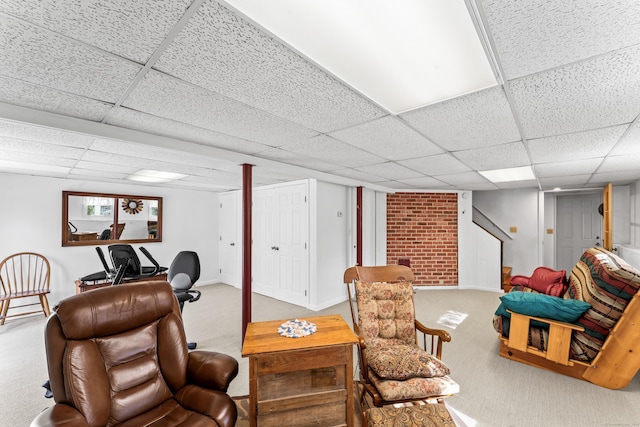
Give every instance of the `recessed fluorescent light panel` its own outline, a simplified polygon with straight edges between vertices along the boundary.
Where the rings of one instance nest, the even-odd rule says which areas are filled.
[[[474,0],[403,0],[399,1],[377,0],[334,0],[312,1],[290,0],[225,0],[223,2],[269,32],[302,55],[341,80],[391,113],[397,114],[496,85],[498,81],[497,67],[491,65],[483,45],[491,52],[484,36],[481,43],[479,33],[484,34],[477,16]]]
[[[528,180],[532,180],[536,179],[532,169],[529,165],[524,167],[520,167],[482,171],[477,171],[483,176],[490,181],[496,183]]]
[[[181,179],[186,177],[187,175],[176,173],[160,171],[150,170],[141,170],[132,174],[127,177],[128,180],[145,182],[158,183],[167,182]]]

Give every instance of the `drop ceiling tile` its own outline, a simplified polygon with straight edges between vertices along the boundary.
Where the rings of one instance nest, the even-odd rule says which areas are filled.
[[[30,163],[45,165],[68,167],[72,167],[76,163],[76,159],[59,157],[53,155],[49,155],[35,154],[31,152],[18,152],[11,150],[0,148],[0,159],[7,161]]]
[[[388,116],[328,134],[337,139],[389,160],[398,160],[441,153],[443,151],[426,138],[415,131],[395,117]]]
[[[615,172],[636,170],[640,170],[640,154],[619,155],[606,157],[598,170],[597,173]]]
[[[637,77],[640,73],[640,45],[586,61],[516,80],[510,83],[516,109],[519,114],[526,138],[537,138],[560,134],[570,133],[633,122],[638,113],[638,99],[640,99],[640,81]]]
[[[124,141],[101,139],[96,139],[91,146],[91,150],[109,153],[118,154],[147,159],[205,168],[231,171],[240,169],[237,163],[223,160],[198,154],[191,154],[187,152],[162,148],[151,145],[138,144]]]
[[[261,151],[271,146],[250,141],[199,127],[125,108],[120,107],[111,111],[106,121],[109,124],[139,131],[187,141],[191,141],[210,146],[245,154],[252,154]]]
[[[3,59],[0,63],[0,75],[105,102],[115,103],[125,91],[140,70],[141,66],[126,60],[74,42],[50,32],[8,17],[0,21],[0,55]]]
[[[395,181],[392,180],[388,181],[383,181],[375,182],[376,185],[378,185],[392,189],[399,190],[415,190],[415,187],[412,186],[403,182]]]
[[[500,59],[506,78],[511,79],[567,64],[640,43],[640,3],[633,1],[590,0],[584,1],[548,0],[526,1],[498,0],[482,0],[487,23],[495,43],[497,55]]]
[[[386,162],[384,163],[360,167],[357,167],[356,170],[367,173],[377,175],[377,176],[391,180],[399,180],[406,179],[423,177],[423,174],[415,171],[393,162]]]
[[[590,158],[603,157],[607,155],[618,141],[628,127],[628,125],[621,125],[588,131],[536,139],[531,139],[527,141],[531,158],[534,163],[546,163],[583,158]]]
[[[52,89],[46,87],[28,83],[15,79],[0,76],[0,102],[60,114],[95,121],[101,121],[107,114],[112,106],[106,103]]]
[[[535,180],[528,180],[516,181],[504,182],[494,183],[494,185],[500,189],[511,189],[530,188],[534,187],[539,188],[538,181],[534,179]]]
[[[465,173],[449,174],[442,175],[434,177],[439,180],[457,187],[468,189],[470,189],[469,185],[484,185],[490,182],[479,174],[475,172],[463,172]],[[496,188],[492,183],[492,188],[495,189]]]
[[[179,189],[184,189],[196,191],[217,192],[221,192],[235,190],[239,189],[239,187],[231,185],[222,185],[214,183],[205,183],[192,181],[176,180],[161,184],[162,187],[172,188]]]
[[[336,170],[343,168],[342,167],[333,163],[310,157],[308,155],[290,151],[279,148],[270,148],[254,155],[257,157],[302,167],[324,172],[330,172]]]
[[[0,150],[28,154],[32,154],[78,160],[83,154],[85,150],[83,148],[69,147],[36,141],[29,141],[21,139],[0,136]]]
[[[633,170],[615,171],[594,174],[593,178],[588,182],[600,184],[602,183],[617,182],[619,186],[623,183],[629,183],[634,182],[640,180],[640,169]]]
[[[348,144],[325,135],[321,135],[303,140],[280,147],[284,150],[293,152],[325,161],[334,164],[345,167],[360,167],[384,162],[383,158],[373,155]]]
[[[132,157],[126,155],[107,153],[89,150],[85,154],[82,159],[85,161],[106,164],[111,164],[119,166],[141,169],[148,169],[174,171],[167,169],[173,165],[166,162],[151,161],[147,159]]]
[[[168,119],[265,144],[278,146],[317,134],[317,132],[228,98],[151,70],[123,103],[125,107]]]
[[[92,137],[65,131],[6,120],[0,120],[0,137],[5,137],[28,141],[40,142],[70,147],[85,148],[93,141]]]
[[[454,154],[459,160],[474,170],[487,170],[516,167],[528,165],[531,163],[524,146],[522,142],[515,142],[513,143],[503,144],[490,147],[459,151]]]
[[[415,188],[426,189],[439,189],[444,187],[451,188],[451,186],[437,179],[430,177],[419,177],[421,178],[416,178],[397,180],[400,182],[408,185]]]
[[[61,166],[39,164],[24,162],[16,162],[6,161],[0,158],[0,172],[23,174],[33,176],[59,177],[63,178],[67,176],[70,168]]]
[[[431,176],[470,171],[470,169],[449,153],[400,161],[398,163],[409,168]]]
[[[182,179],[179,181],[186,182],[196,182],[200,183],[221,185],[226,187],[229,186],[238,187],[242,185],[242,175],[239,173],[235,174],[227,173],[215,173],[210,176],[202,177],[204,176],[189,176]]]
[[[106,163],[82,160],[75,165],[76,168],[88,170],[92,170],[104,172],[111,172],[129,175],[141,169],[137,166],[127,166],[111,163]]]
[[[542,190],[551,190],[555,188],[562,188],[566,189],[571,188],[578,188],[586,186],[590,179],[592,175],[590,174],[586,174],[582,175],[563,176],[555,177],[542,177],[538,179],[542,187]]]
[[[640,154],[640,124],[637,122],[622,139],[619,144],[615,146],[612,152],[613,155]]]
[[[595,158],[596,159],[587,159],[541,164],[534,164],[534,170],[535,174],[538,178],[555,177],[592,174],[598,167],[603,160]]]
[[[258,181],[264,182],[268,181],[273,182],[279,182],[290,181],[307,178],[307,176],[302,174],[291,173],[280,171],[282,170],[271,169],[264,167],[254,167],[252,170],[252,177],[256,183]]]
[[[426,107],[403,114],[399,117],[405,120],[423,134],[446,150],[453,151],[516,141],[521,139],[516,123],[502,87],[495,87]]]
[[[7,0],[0,3],[0,11],[69,37],[141,63],[145,63],[164,39],[170,30],[181,17],[192,0],[157,1],[153,0],[139,0],[127,2],[116,0],[103,0],[99,2],[79,2],[75,0],[43,0],[37,1],[15,0]]]
[[[327,132],[344,128],[385,115],[385,112],[340,82],[246,21],[216,2],[209,1],[204,3],[155,64],[155,68],[184,80],[265,111],[269,111],[279,116],[320,132]]]
[[[332,171],[332,174],[348,178],[365,182],[375,182],[380,180],[379,175],[364,172],[354,169],[343,169]]]
[[[118,179],[123,180],[129,175],[125,173],[120,173],[112,171],[104,171],[92,169],[84,169],[75,167],[69,173],[70,176],[76,176],[90,178],[101,178]]]

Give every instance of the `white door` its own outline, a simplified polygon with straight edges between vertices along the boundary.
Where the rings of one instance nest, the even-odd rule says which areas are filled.
[[[296,305],[308,306],[309,292],[308,255],[309,215],[307,198],[308,188],[307,182],[284,185],[254,192],[254,219],[253,263],[254,271],[253,291]]]
[[[240,220],[238,217],[238,201],[240,197],[239,191],[220,194],[220,236],[219,240],[220,272],[220,280],[224,283],[237,287],[241,287],[241,277],[240,273],[241,255]]]
[[[584,251],[590,247],[602,245],[602,229],[603,219],[597,209],[602,202],[602,193],[589,193],[576,195],[558,196],[556,202],[557,215],[556,254],[556,268],[566,270],[568,274],[577,262]]]

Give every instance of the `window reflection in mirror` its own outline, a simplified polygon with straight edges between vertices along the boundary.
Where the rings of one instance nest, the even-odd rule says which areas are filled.
[[[78,192],[65,192],[63,194],[63,203],[62,216],[63,220],[62,239],[62,246],[69,246],[99,245],[120,242],[136,243],[141,242],[158,242],[162,240],[162,197],[157,197]]]

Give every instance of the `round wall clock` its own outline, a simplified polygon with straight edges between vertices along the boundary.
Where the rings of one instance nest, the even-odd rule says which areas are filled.
[[[143,201],[141,200],[129,199],[123,199],[121,206],[126,213],[131,214],[136,214],[142,211],[143,205]]]

